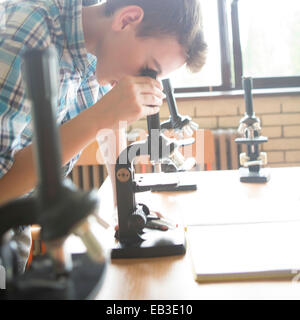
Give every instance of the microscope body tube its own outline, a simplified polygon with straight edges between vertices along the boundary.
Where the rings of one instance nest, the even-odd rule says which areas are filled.
[[[252,91],[253,83],[252,78],[246,77],[244,77],[243,80],[243,84],[244,94],[246,109],[246,114],[250,117],[252,117],[254,115],[253,108]]]
[[[58,71],[56,51],[52,46],[44,50],[32,50],[24,55],[24,71],[28,97],[32,103],[32,114],[34,125],[33,125],[35,144],[34,142],[35,159],[39,186],[38,190],[42,205],[52,204],[58,199],[62,187],[61,166],[61,154],[58,131],[55,117],[57,105],[58,91]]]
[[[169,111],[171,116],[172,122],[174,122],[179,118],[178,114],[178,110],[177,105],[173,92],[173,90],[170,79],[164,79],[163,81],[162,79],[163,87],[166,95],[167,103],[168,101]]]

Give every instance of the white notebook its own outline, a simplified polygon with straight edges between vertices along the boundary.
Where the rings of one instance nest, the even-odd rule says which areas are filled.
[[[200,282],[229,281],[236,280],[273,279],[288,279],[295,281],[300,281],[300,221],[293,221],[291,222],[278,222],[258,223],[240,224],[189,226],[187,229],[188,244],[196,280]]]

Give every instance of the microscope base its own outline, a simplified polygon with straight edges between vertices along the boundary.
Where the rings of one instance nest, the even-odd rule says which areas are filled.
[[[270,179],[270,170],[267,168],[260,169],[260,171],[258,172],[251,172],[250,173],[249,168],[243,168],[243,167],[239,169],[240,175],[240,180],[241,182],[250,183],[265,183],[269,181]]]
[[[72,254],[73,268],[70,274],[58,280],[52,268],[51,260],[44,256],[37,258],[36,267],[32,267],[15,282],[12,289],[7,291],[7,295],[4,299],[13,300],[17,300],[21,299],[30,300],[71,300],[94,299],[101,288],[106,270],[106,263],[101,264],[93,262],[86,254]]]
[[[119,242],[116,245],[111,251],[111,259],[142,258],[146,258],[181,255],[184,255],[186,251],[186,245],[185,232],[183,227],[178,227],[175,229],[170,229],[167,231],[145,229],[144,234],[142,234],[143,241],[131,244],[127,244]]]

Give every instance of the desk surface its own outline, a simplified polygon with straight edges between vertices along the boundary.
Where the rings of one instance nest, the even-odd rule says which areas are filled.
[[[259,221],[300,220],[300,168],[277,168],[271,170],[271,180],[266,184],[248,184],[240,183],[238,171],[209,171],[184,174],[188,179],[196,181],[198,186],[198,191],[178,193],[154,193],[147,192],[138,195],[138,201],[149,205],[150,209],[159,211],[165,215],[171,217],[175,214],[179,214],[186,225],[200,225],[214,223],[241,223]],[[203,284],[197,283],[194,279],[189,249],[185,256],[148,259],[115,260],[111,262],[102,288],[97,297],[99,299],[177,299],[181,300],[189,299],[300,299],[300,283],[288,281],[268,281]],[[112,202],[112,193],[109,178],[99,190],[99,196],[101,200],[100,215],[107,218],[111,216],[113,211]]]

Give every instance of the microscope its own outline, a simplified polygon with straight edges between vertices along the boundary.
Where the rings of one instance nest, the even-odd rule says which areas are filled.
[[[260,135],[261,131],[260,119],[256,117],[253,110],[252,87],[252,78],[244,77],[243,82],[245,104],[246,108],[246,112],[239,125],[238,132],[242,137],[235,139],[236,144],[245,144],[247,152],[240,154],[240,165],[243,166],[239,169],[240,173],[240,181],[248,183],[264,183],[268,182],[270,178],[270,174],[268,168],[261,168],[267,165],[267,153],[259,151],[259,146],[268,141],[268,138]]]
[[[179,175],[168,174],[162,171],[163,160],[168,159],[177,171],[184,167],[184,158],[178,149],[180,147],[194,143],[194,138],[177,140],[166,137],[162,132],[159,113],[147,117],[148,135],[146,141],[139,141],[130,145],[122,152],[117,160],[115,170],[118,217],[118,222],[119,226],[115,236],[117,240],[116,246],[111,250],[111,258],[141,258],[167,256],[184,254],[186,250],[186,241],[183,227],[176,225],[171,226],[164,223],[163,219],[151,215],[150,210],[145,204],[137,203],[136,198],[136,193],[148,191],[174,191],[191,190],[188,185],[181,185]],[[182,129],[191,124],[191,119],[182,117],[178,114],[175,102],[175,98],[169,106],[173,107],[169,121],[163,124],[164,129]],[[151,164],[152,164],[155,172],[143,175],[136,175],[134,170],[133,161],[137,156],[149,155]],[[145,69],[140,76],[147,76],[156,79],[157,73],[150,69]],[[172,92],[169,81],[164,81],[164,87],[168,97],[172,97]],[[197,125],[192,125],[194,129]]]
[[[99,201],[96,191],[86,192],[77,190],[70,180],[62,178],[61,165],[61,155],[58,131],[56,123],[55,111],[57,107],[58,87],[58,74],[57,55],[53,46],[43,50],[31,50],[24,54],[24,77],[26,81],[27,98],[31,100],[34,134],[34,142],[35,160],[38,183],[34,192],[29,196],[12,201],[0,208],[0,264],[6,269],[6,289],[4,293],[4,299],[87,299],[94,298],[101,287],[105,274],[107,263],[106,253],[92,228],[94,218],[97,222],[97,212],[99,205]],[[31,266],[22,275],[17,271],[18,258],[16,254],[16,244],[8,235],[8,230],[21,226],[29,226],[37,223],[41,228],[41,238],[44,242],[46,247],[46,254],[33,259]],[[86,253],[72,254],[66,250],[65,241],[72,234],[79,236],[87,249]]]

